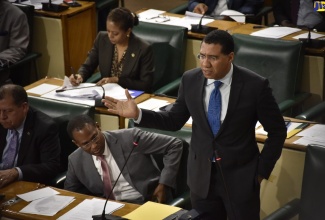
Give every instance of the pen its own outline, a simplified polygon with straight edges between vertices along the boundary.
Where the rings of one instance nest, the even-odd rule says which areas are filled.
[[[260,25],[257,25],[253,26],[253,29],[264,28],[264,26]]]
[[[76,75],[73,67],[71,65],[70,69],[71,67],[71,72],[74,77],[75,81],[76,80],[78,79],[77,75]]]

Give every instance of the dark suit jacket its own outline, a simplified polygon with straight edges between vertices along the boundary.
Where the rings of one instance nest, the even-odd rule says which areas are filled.
[[[238,199],[245,198],[254,190],[260,189],[256,187],[258,174],[267,179],[280,155],[286,135],[286,129],[283,118],[281,114],[270,89],[268,80],[246,69],[234,65],[233,75],[230,93],[227,113],[218,133],[214,138],[208,122],[203,103],[203,94],[206,83],[206,80],[200,68],[194,69],[184,73],[179,91],[178,98],[169,112],[154,112],[146,110],[142,110],[143,115],[140,126],[151,127],[168,130],[179,130],[186,122],[191,115],[193,120],[192,129],[192,135],[188,163],[188,183],[190,188],[195,194],[200,195],[204,198],[207,196],[210,181],[211,165],[210,159],[213,155],[214,148],[218,150],[224,172],[225,180],[228,186],[230,193]],[[263,150],[260,155],[255,138],[255,124],[259,120],[268,133],[268,138],[265,143]]]
[[[176,183],[176,177],[182,153],[182,142],[176,138],[166,136],[142,131],[136,127],[131,129],[124,129],[111,132],[103,132],[111,152],[120,170],[122,169],[133,146],[132,142],[138,137],[140,137],[138,147],[135,148],[126,165],[122,173],[124,177],[144,198],[144,200],[150,200],[153,193],[158,184],[161,183],[174,188]],[[65,189],[76,192],[104,197],[103,188],[103,183],[99,174],[95,166],[91,155],[79,148],[69,156],[69,165],[67,174],[67,178],[65,182]],[[161,173],[152,162],[151,154],[164,154],[164,167]]]
[[[235,10],[240,12],[244,14],[256,14],[258,11],[263,5],[264,0],[227,0],[228,9]],[[193,11],[197,4],[202,3],[203,3],[208,6],[208,10],[206,14],[211,14],[214,10],[217,5],[218,1],[219,0],[189,0],[188,9],[189,11]]]
[[[52,181],[59,171],[60,163],[60,146],[58,132],[58,128],[55,122],[47,115],[30,107],[25,122],[18,155],[17,166],[21,169],[23,176],[23,180],[48,184]],[[7,130],[0,126],[0,155],[2,155],[5,147]]]
[[[152,47],[147,43],[142,40],[131,33],[127,50],[124,61],[122,73],[119,79],[118,84],[125,88],[144,91],[151,92],[151,88],[153,83],[153,77],[154,67],[153,54]],[[95,40],[93,47],[90,51],[86,60],[84,64],[80,67],[79,72],[83,77],[84,80],[87,80],[94,72],[98,67],[102,77],[111,77],[111,72],[112,62],[114,51],[114,45],[110,41],[108,37],[107,32],[99,32]]]

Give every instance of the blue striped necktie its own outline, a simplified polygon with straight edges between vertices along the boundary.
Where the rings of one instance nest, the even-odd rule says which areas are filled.
[[[214,136],[216,135],[220,128],[221,123],[220,119],[221,115],[221,94],[219,88],[221,86],[222,82],[220,81],[215,81],[214,83],[215,87],[210,96],[209,104],[208,109],[208,120],[212,131]]]
[[[3,164],[2,168],[3,170],[13,168],[14,166],[15,156],[16,158],[18,146],[19,140],[19,135],[18,131],[14,130],[12,130],[12,136],[10,140],[9,141],[8,150],[5,158],[3,158]]]

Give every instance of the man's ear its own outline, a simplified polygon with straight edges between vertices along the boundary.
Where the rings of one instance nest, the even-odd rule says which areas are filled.
[[[101,132],[101,128],[98,122],[96,122],[96,126]]]

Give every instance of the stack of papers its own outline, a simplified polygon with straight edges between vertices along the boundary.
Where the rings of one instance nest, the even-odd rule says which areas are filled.
[[[251,33],[251,35],[255,36],[271,38],[278,39],[288,35],[302,30],[298,28],[284,27],[268,27],[270,28],[266,28],[262,30],[261,30]]]
[[[325,146],[325,135],[324,137],[325,131],[325,125],[321,124],[316,124],[306,129],[297,134],[296,136],[300,136],[301,138],[294,142],[296,144],[308,146],[306,145],[310,144],[316,144]]]
[[[54,190],[49,187],[45,187],[47,188],[44,188],[27,193],[18,195],[17,196],[26,201],[31,202],[19,212],[31,214],[35,214],[49,216],[54,216],[55,214],[74,201],[74,197],[70,196],[66,196],[56,195],[60,193]]]
[[[58,220],[72,220],[70,219],[77,220],[91,220],[93,215],[101,215],[104,207],[105,201],[106,200],[98,199],[93,198],[95,199],[87,199],[85,200],[65,214],[61,216]],[[109,201],[108,200],[105,210],[105,214],[110,214],[117,210],[122,208],[125,205],[120,203]]]
[[[144,204],[132,212],[122,217],[129,219],[136,220],[161,220],[174,213],[180,210],[182,208],[152,202],[149,201]]]
[[[287,126],[287,138],[289,138],[293,136],[299,132],[303,130],[303,128],[304,128],[309,125],[308,123],[290,122]],[[267,133],[258,121],[256,128],[258,128],[255,130],[256,134],[267,135]]]

